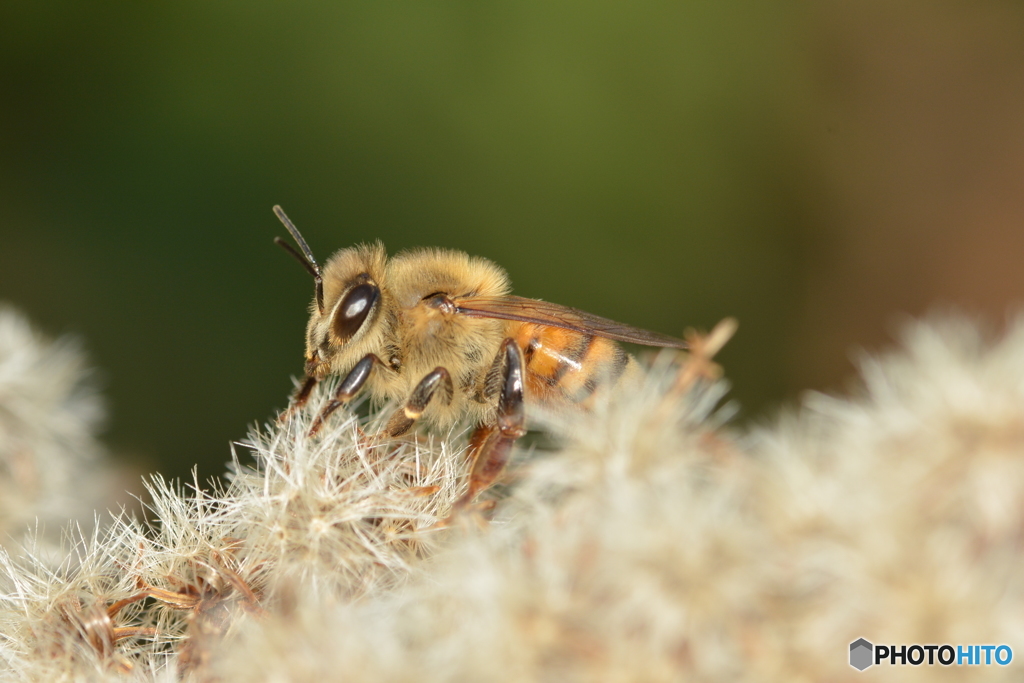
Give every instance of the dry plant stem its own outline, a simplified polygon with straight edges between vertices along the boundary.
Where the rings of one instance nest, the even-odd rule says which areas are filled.
[[[719,379],[723,373],[721,366],[711,361],[714,357],[734,335],[738,327],[738,323],[734,317],[721,320],[707,335],[694,330],[688,330],[684,335],[690,349],[688,362],[677,377],[673,392],[678,395],[686,392],[698,379],[705,379],[711,381]]]
[[[236,605],[240,605],[245,612],[261,618],[265,613],[256,594],[249,585],[231,565],[236,563],[230,558],[242,545],[242,539],[225,539],[230,541],[223,552],[210,548],[207,561],[192,561],[193,579],[185,581],[177,580],[182,586],[179,590],[170,590],[149,585],[141,577],[137,579],[142,597],[150,597],[169,608],[187,613],[184,635],[177,650],[178,667],[181,672],[201,672],[213,656],[213,651],[231,623],[237,620]]]
[[[677,375],[670,391],[666,394],[662,403],[654,412],[653,419],[659,421],[665,420],[673,408],[700,379],[713,382],[721,378],[723,372],[721,366],[711,360],[732,337],[738,328],[737,319],[729,317],[722,320],[707,335],[689,328],[684,335],[690,351],[683,355],[685,359]]]
[[[83,641],[89,644],[102,659],[112,662],[118,670],[125,674],[134,667],[129,660],[116,651],[116,643],[127,638],[144,637],[155,637],[157,633],[156,629],[149,627],[127,627],[115,625],[114,618],[124,607],[147,597],[146,593],[142,593],[117,601],[106,607],[98,604],[83,609],[79,598],[73,597],[60,606],[61,613],[65,620],[73,626]]]

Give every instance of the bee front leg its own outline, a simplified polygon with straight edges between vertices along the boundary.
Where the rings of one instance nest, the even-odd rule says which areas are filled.
[[[308,376],[305,381],[296,394],[294,400],[292,407],[296,410],[304,406],[316,385],[320,381],[314,376]]]
[[[454,394],[454,388],[449,372],[443,367],[438,367],[426,375],[417,385],[412,394],[402,409],[395,411],[385,428],[385,432],[392,437],[399,436],[409,431],[422,414],[439,387],[443,390],[445,403],[450,403]]]
[[[496,424],[478,426],[471,437],[469,451],[472,464],[468,491],[454,506],[455,512],[470,505],[478,494],[492,486],[503,471],[509,459],[515,441],[526,433],[523,393],[525,365],[521,350],[514,339],[508,338],[503,343],[497,359],[504,365],[498,402]]]
[[[291,419],[292,415],[302,408],[306,403],[319,380],[313,376],[307,376],[302,385],[296,393],[287,409],[280,414],[277,421],[279,425],[284,423]]]
[[[375,354],[371,353],[363,357],[346,376],[338,386],[332,399],[315,419],[307,436],[312,437],[320,430],[326,420],[333,412],[353,398],[365,384],[369,378],[374,364],[384,365]]]

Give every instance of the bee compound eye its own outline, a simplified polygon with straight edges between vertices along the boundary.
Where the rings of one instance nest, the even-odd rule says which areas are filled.
[[[349,291],[335,309],[332,322],[332,329],[336,342],[344,342],[354,336],[362,326],[380,296],[380,289],[371,283],[364,283],[356,286]]]

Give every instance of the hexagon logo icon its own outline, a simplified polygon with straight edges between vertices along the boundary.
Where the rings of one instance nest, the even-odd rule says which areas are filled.
[[[873,644],[864,638],[860,638],[850,644],[849,664],[859,671],[863,671],[873,664]]]

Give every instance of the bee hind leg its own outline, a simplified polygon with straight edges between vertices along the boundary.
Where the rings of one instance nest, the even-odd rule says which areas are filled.
[[[375,364],[383,365],[382,361],[373,353],[369,353],[358,362],[338,386],[332,399],[324,408],[314,421],[309,431],[308,436],[312,437],[320,430],[328,417],[340,407],[352,399],[366,383]]]
[[[403,407],[394,413],[385,428],[385,432],[391,437],[399,436],[409,431],[420,417],[439,388],[442,389],[444,402],[449,403],[453,400],[454,390],[453,384],[449,372],[443,367],[437,367],[420,381]]]
[[[526,433],[523,394],[525,365],[521,349],[513,339],[509,338],[503,342],[498,358],[503,367],[495,424],[483,424],[477,427],[470,439],[469,453],[471,469],[468,491],[455,503],[453,514],[469,506],[480,493],[493,485],[504,469],[509,459],[515,441]]]

